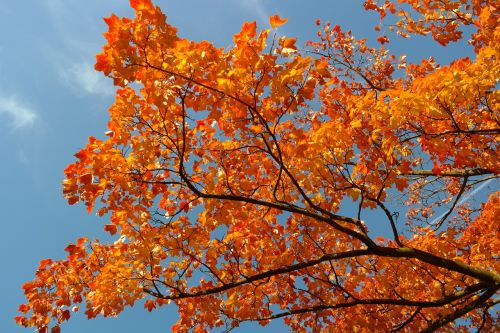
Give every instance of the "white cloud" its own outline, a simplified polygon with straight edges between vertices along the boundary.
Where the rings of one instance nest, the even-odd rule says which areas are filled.
[[[32,127],[39,116],[28,106],[13,96],[5,97],[7,96],[0,96],[0,115],[10,118],[10,126],[14,128],[25,128]]]
[[[61,78],[74,90],[78,93],[107,96],[114,94],[114,89],[110,79],[106,78],[103,74],[94,70],[93,66],[87,63],[76,63],[78,64],[73,64],[63,67],[59,67],[59,73]]]
[[[75,0],[43,0],[49,18],[56,29],[61,44],[56,47],[50,47],[47,49],[49,61],[53,63],[60,80],[77,95],[91,95],[110,96],[114,94],[114,88],[111,80],[104,77],[102,73],[96,72],[90,62],[94,61],[94,54],[100,50],[100,44],[91,39],[94,37],[101,36],[101,32],[94,34],[88,32],[96,27],[89,27],[89,24],[96,19],[92,10],[85,7],[87,4],[92,8],[92,3],[88,4]],[[79,19],[74,20],[74,12],[80,13]]]

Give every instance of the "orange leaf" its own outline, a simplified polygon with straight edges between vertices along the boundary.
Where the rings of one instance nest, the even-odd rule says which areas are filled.
[[[296,48],[295,44],[297,39],[295,38],[285,38],[282,43],[282,46],[285,48],[297,49]]]
[[[284,24],[288,21],[288,18],[281,19],[279,16],[280,15],[274,15],[270,17],[269,20],[272,27],[272,28],[276,28]]]
[[[151,0],[130,0],[130,5],[136,10],[138,10],[149,9],[153,7]]]
[[[234,35],[234,39],[235,43],[242,42],[246,42],[255,37],[256,35],[256,23],[255,21],[253,22],[245,22],[242,27],[240,33]]]

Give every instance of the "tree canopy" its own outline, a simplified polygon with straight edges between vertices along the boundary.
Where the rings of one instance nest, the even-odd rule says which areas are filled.
[[[248,320],[265,325],[279,317],[295,332],[372,332],[467,332],[471,330],[494,332],[498,327],[498,291],[500,287],[500,192],[494,190],[486,197],[472,199],[475,191],[499,177],[500,94],[497,88],[500,75],[499,2],[487,0],[438,1],[434,0],[365,0],[364,9],[378,11],[381,35],[375,42],[357,38],[337,25],[318,21],[318,36],[303,45],[277,31],[288,20],[277,15],[269,17],[270,29],[259,30],[255,22],[244,23],[230,48],[219,48],[207,41],[197,42],[180,37],[161,10],[149,0],[131,0],[135,18],[106,17],[109,29],[95,68],[114,80],[117,90],[105,139],[90,137],[87,146],[75,154],[77,160],[66,168],[62,191],[70,204],[81,202],[108,222],[103,227],[115,240],[109,243],[81,238],[66,247],[67,259],[41,261],[34,280],[23,285],[28,302],[19,306],[18,324],[37,328],[39,333],[60,332],[60,325],[82,306],[88,318],[119,315],[124,308],[142,299],[148,311],[175,302],[180,316],[173,332],[229,330]],[[388,50],[390,32],[395,39],[427,34],[444,46],[468,37],[475,53],[473,58],[458,58],[444,66],[429,58],[413,64]]]

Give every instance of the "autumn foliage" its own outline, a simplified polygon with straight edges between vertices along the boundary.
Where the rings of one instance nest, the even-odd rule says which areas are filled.
[[[497,308],[500,283],[500,191],[473,197],[477,189],[499,177],[500,95],[500,34],[498,2],[486,0],[437,1],[431,0],[365,1],[364,8],[380,14],[379,41],[358,39],[337,25],[319,22],[318,38],[305,44],[275,32],[286,20],[277,15],[270,17],[270,29],[258,30],[255,22],[243,24],[231,48],[219,48],[206,41],[196,42],[178,36],[176,28],[167,23],[165,15],[148,0],[130,0],[136,16],[132,19],[109,16],[106,46],[98,56],[95,68],[114,80],[118,88],[105,139],[90,137],[88,145],[75,155],[78,160],[65,169],[64,194],[71,205],[80,201],[107,221],[103,228],[116,239],[109,244],[83,237],[67,247],[68,257],[62,261],[42,260],[34,280],[23,285],[28,302],[20,306],[19,325],[36,327],[40,333],[54,332],[80,308],[89,317],[119,315],[124,308],[142,300],[149,311],[174,301],[181,317],[172,329],[177,332],[228,330],[247,320],[265,325],[281,317],[293,332],[465,332],[472,331],[493,332],[499,327]],[[476,53],[470,58],[459,58],[444,66],[429,58],[413,64],[389,52],[390,39],[405,38],[427,34],[443,46],[466,38]]]

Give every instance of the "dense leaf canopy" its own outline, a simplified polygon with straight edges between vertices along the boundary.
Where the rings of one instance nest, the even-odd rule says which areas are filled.
[[[459,58],[442,67],[431,58],[412,64],[388,51],[389,36],[382,35],[373,43],[356,38],[339,26],[318,22],[318,37],[302,46],[293,38],[276,33],[287,20],[275,15],[270,18],[270,29],[258,30],[255,22],[244,23],[231,48],[218,48],[206,41],[197,42],[179,37],[162,12],[148,0],[131,0],[135,18],[108,17],[107,44],[98,56],[95,68],[114,80],[117,89],[105,141],[91,137],[87,146],[76,154],[77,161],[65,168],[64,193],[70,204],[81,202],[108,222],[103,228],[117,239],[109,244],[83,238],[68,246],[66,260],[42,260],[34,280],[23,286],[28,301],[19,308],[18,324],[56,333],[82,302],[87,317],[119,315],[123,309],[144,298],[148,311],[175,301],[181,318],[173,328],[174,332],[230,330],[245,321],[256,321],[263,325],[281,317],[293,331],[379,332],[414,331],[467,332],[473,328],[492,333],[499,323],[495,307],[500,281],[500,192],[491,191],[489,197],[473,200],[474,191],[500,175],[499,132],[500,27],[498,2],[485,0],[438,1],[434,0],[365,1],[365,9],[377,11],[382,23],[375,30],[392,30],[402,38],[427,34],[444,46],[463,38],[465,26],[475,53],[474,58]]]

